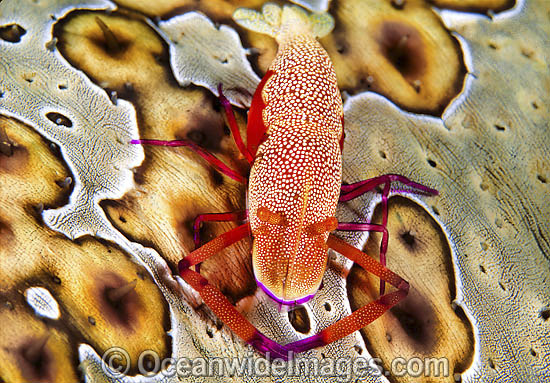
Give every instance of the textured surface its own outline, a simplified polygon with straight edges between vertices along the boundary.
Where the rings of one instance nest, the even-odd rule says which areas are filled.
[[[140,352],[151,347],[162,357],[247,357],[252,352],[205,308],[192,290],[172,276],[177,260],[192,249],[191,223],[197,213],[241,210],[245,205],[245,189],[218,174],[189,151],[127,145],[130,138],[191,138],[236,168],[244,168],[228,135],[215,97],[206,89],[192,85],[181,88],[170,68],[170,46],[145,17],[132,11],[108,12],[88,11],[67,15],[71,9],[114,9],[113,3],[98,1],[77,5],[6,1],[0,3],[0,115],[0,253],[1,379],[10,382],[33,380],[71,382],[87,376],[90,381],[114,381],[103,372],[100,357],[111,345],[127,349],[133,362],[124,381],[138,381],[135,362]],[[338,29],[321,41],[331,56],[341,88],[353,96],[345,103],[346,135],[343,178],[347,183],[392,171],[439,189],[440,197],[392,198],[394,232],[390,233],[389,265],[412,282],[411,301],[364,330],[307,356],[377,356],[385,367],[395,355],[448,356],[452,361],[451,377],[440,380],[453,382],[455,373],[467,382],[544,381],[550,372],[549,203],[549,141],[548,2],[530,1],[491,18],[473,14],[433,12],[425,2],[408,0],[401,10],[395,1],[385,10],[351,1],[331,2]],[[330,253],[322,290],[301,311],[301,324],[257,292],[250,269],[249,242],[244,241],[203,265],[201,272],[224,291],[261,331],[284,344],[329,325],[376,291],[338,255]],[[358,29],[386,22],[384,13],[392,20],[416,20],[412,27],[424,41],[426,66],[442,72],[415,83],[415,66],[396,66],[395,57],[417,57],[402,27],[391,28],[389,47],[407,48],[386,57],[374,43],[369,51],[354,43],[364,37],[376,43],[376,31]],[[199,10],[212,20],[235,27],[230,18],[235,6],[227,1],[124,4],[148,17],[164,17]],[[256,49],[250,60],[259,77],[270,66],[277,45],[270,38],[238,29],[244,47]],[[60,319],[40,319],[25,299],[24,291],[32,287],[46,288],[59,305]],[[376,201],[366,198],[338,208],[338,219],[369,220]],[[135,284],[121,306],[113,307],[107,292]],[[94,18],[98,16],[118,38],[123,50],[110,49],[108,35]],[[212,224],[202,231],[204,241],[230,228],[230,224]],[[349,241],[371,251],[378,247],[362,235],[348,235]],[[478,11],[490,14],[511,5],[506,2],[490,2]],[[391,382],[419,381],[408,377],[387,376]],[[232,380],[273,380],[268,377],[243,376]],[[160,372],[149,381],[172,381]],[[437,2],[455,9],[457,2]],[[238,5],[259,8],[253,1]],[[435,118],[409,112],[425,111]],[[244,110],[237,115],[243,127]],[[365,381],[386,381],[372,376]],[[305,376],[286,380],[305,381]]]

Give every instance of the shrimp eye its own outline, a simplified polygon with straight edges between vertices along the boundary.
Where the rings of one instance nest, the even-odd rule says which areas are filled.
[[[288,224],[286,219],[282,213],[276,213],[271,211],[267,208],[263,207],[259,207],[256,212],[258,218],[263,222],[279,226],[287,226]]]
[[[335,230],[338,224],[336,217],[328,217],[328,218],[320,222],[313,223],[306,228],[306,233],[310,236],[314,236],[318,235]]]

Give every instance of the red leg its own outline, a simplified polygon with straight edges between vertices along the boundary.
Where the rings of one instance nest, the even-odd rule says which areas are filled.
[[[244,238],[251,235],[250,228],[250,224],[246,223],[222,234],[189,254],[179,262],[178,267],[180,272],[185,269],[198,264],[227,247]]]
[[[268,338],[254,327],[229,301],[218,289],[208,283],[208,281],[197,273],[189,269],[180,270],[181,277],[197,291],[207,306],[215,313],[217,317],[237,335],[260,352],[265,355],[269,353],[271,357],[289,360],[289,353],[285,346],[282,346]]]
[[[270,70],[265,74],[257,88],[256,88],[248,115],[247,132],[247,148],[250,153],[255,156],[259,145],[264,141],[267,130],[263,120],[263,111],[266,106],[262,96],[264,86],[274,73],[274,72]]]
[[[382,225],[383,229],[381,230],[376,227],[381,225],[363,224],[358,224],[357,230],[366,231],[379,231],[383,233],[380,249],[380,263],[385,266],[386,264],[386,255],[388,243],[388,233],[386,229],[388,217],[388,197],[391,190],[391,182],[398,181],[406,185],[416,189],[418,193],[422,193],[430,195],[437,195],[438,191],[412,181],[402,175],[388,174],[355,183],[350,185],[342,185],[341,190],[340,202],[344,202],[358,197],[363,194],[372,190],[378,186],[383,184],[384,188],[382,192]],[[380,282],[380,295],[384,294],[385,288],[385,283],[382,279]],[[408,190],[398,190],[402,192],[412,192]],[[346,230],[354,230],[352,229],[343,229]]]
[[[223,234],[194,251],[179,262],[178,267],[180,276],[199,293],[205,303],[218,317],[221,321],[225,324],[236,334],[253,347],[264,355],[269,352],[272,357],[288,360],[289,354],[285,347],[280,345],[267,337],[256,329],[242,314],[238,312],[235,308],[223,294],[198,273],[190,269],[190,267],[199,263],[222,250],[224,248],[242,239],[250,234],[250,225],[247,223],[238,227]]]
[[[327,242],[327,246],[335,250],[358,264],[366,270],[371,272],[392,285],[398,288],[398,290],[381,296],[376,300],[362,307],[351,314],[328,327],[316,335],[285,345],[288,350],[297,353],[303,352],[313,348],[326,345],[342,338],[364,327],[376,319],[407,296],[409,289],[409,284],[399,276],[375,260],[337,237],[330,235]]]
[[[214,213],[204,214],[198,215],[195,219],[193,227],[194,232],[193,237],[196,250],[201,246],[200,235],[200,229],[203,222],[217,222],[240,221],[245,221],[248,217],[248,210],[243,211],[224,213]],[[195,271],[200,274],[200,263],[195,265]]]
[[[337,229],[341,231],[357,231],[382,232],[382,239],[380,247],[380,261],[382,265],[386,266],[386,259],[385,255],[387,250],[388,244],[389,234],[386,228],[385,224],[379,225],[380,224],[360,223],[356,223],[349,222],[345,223],[339,223]],[[383,295],[385,291],[385,283],[382,279],[380,282],[380,295]]]
[[[243,211],[223,213],[215,213],[201,214],[196,217],[194,223],[193,227],[194,233],[193,237],[195,246],[195,250],[201,246],[200,235],[200,229],[203,222],[227,222],[231,221],[242,222],[248,218],[248,210]]]
[[[222,89],[222,84],[218,85],[219,98],[221,103],[224,108],[229,125],[229,126],[234,138],[234,140],[238,148],[241,153],[246,159],[251,166],[254,161],[254,159],[244,144],[242,138],[240,134],[238,125],[236,121],[235,116],[230,103],[227,99],[223,94]]]
[[[168,141],[158,140],[140,139],[130,141],[131,144],[142,144],[158,146],[182,147],[187,147],[191,149],[196,153],[221,172],[236,181],[246,184],[247,180],[242,175],[230,168],[217,158],[201,147],[191,141],[185,140],[174,140]]]
[[[327,328],[318,334],[283,346],[268,338],[260,332],[241,314],[234,307],[222,293],[196,272],[188,268],[193,265],[203,261],[226,247],[250,234],[250,227],[248,223],[232,230],[209,242],[180,261],[178,266],[180,276],[198,292],[205,303],[233,332],[264,355],[268,353],[273,357],[287,360],[295,353],[303,352],[316,347],[323,346],[350,334],[358,330],[374,320],[405,297],[409,289],[409,284],[396,274],[365,254],[332,235],[328,238],[327,245],[357,263],[366,270],[371,272],[399,289],[399,290],[382,296]]]

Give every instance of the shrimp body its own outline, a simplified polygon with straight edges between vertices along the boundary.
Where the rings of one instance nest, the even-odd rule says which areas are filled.
[[[343,108],[334,70],[327,54],[310,32],[301,30],[295,32],[291,29],[279,39],[279,51],[268,73],[269,78],[254,97],[261,97],[263,102],[262,121],[266,130],[266,138],[258,148],[249,181],[249,205],[251,230],[254,237],[253,248],[253,267],[257,281],[264,290],[275,299],[284,302],[305,301],[315,293],[319,286],[327,264],[327,248],[326,243],[334,218],[340,192],[342,163],[340,142],[343,134]]]
[[[343,107],[333,67],[327,54],[315,39],[330,32],[333,26],[332,18],[325,14],[309,14],[295,6],[280,7],[268,3],[263,6],[262,13],[241,8],[232,15],[236,22],[246,28],[273,36],[279,42],[279,50],[276,58],[255,92],[248,117],[246,148],[229,102],[218,89],[236,145],[252,167],[248,183],[249,221],[200,246],[199,232],[201,222],[242,220],[247,215],[239,212],[198,215],[194,224],[194,240],[198,248],[178,262],[179,273],[183,280],[199,293],[203,300],[226,325],[245,341],[262,353],[287,360],[294,354],[329,344],[350,334],[369,324],[407,296],[409,283],[387,268],[383,256],[387,248],[387,200],[392,182],[398,181],[429,195],[438,195],[437,191],[400,175],[390,174],[341,186],[343,129]],[[198,272],[190,269],[228,246],[250,235],[253,235],[253,268],[258,284],[270,297],[283,304],[303,302],[311,297],[319,287],[327,265],[328,247],[334,250],[381,279],[381,296],[314,335],[282,345],[267,337],[252,325],[219,290]],[[382,184],[383,224],[337,222],[335,212],[338,201],[349,201]],[[328,232],[336,229],[383,232],[379,262]],[[200,147],[187,140],[131,140],[135,144],[189,147],[228,177],[246,184],[246,179]],[[395,287],[395,291],[382,294],[386,282]]]

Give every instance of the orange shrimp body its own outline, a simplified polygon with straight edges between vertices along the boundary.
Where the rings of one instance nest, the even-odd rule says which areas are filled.
[[[387,248],[387,201],[392,182],[398,181],[429,195],[437,195],[438,191],[414,182],[403,176],[390,174],[341,186],[343,129],[343,107],[333,67],[327,54],[314,38],[324,36],[332,30],[334,23],[328,14],[309,14],[295,6],[280,6],[268,3],[262,7],[262,13],[242,8],[237,9],[233,16],[237,23],[251,30],[273,36],[279,44],[278,55],[256,90],[248,116],[246,148],[242,140],[230,103],[223,95],[220,84],[218,89],[235,142],[241,153],[252,166],[248,184],[248,222],[232,229],[201,246],[199,237],[200,223],[210,221],[238,221],[246,218],[245,212],[212,213],[197,216],[194,225],[194,238],[197,248],[177,263],[180,277],[195,290],[218,317],[242,339],[263,354],[288,360],[295,354],[326,345],[353,333],[376,319],[407,296],[409,283],[387,268],[383,256]],[[253,268],[259,286],[272,298],[282,304],[302,303],[311,297],[319,287],[327,265],[328,247],[334,250],[381,279],[381,296],[313,335],[282,345],[264,335],[214,286],[196,270],[190,270],[221,250],[253,233]],[[338,222],[334,216],[338,201],[349,201],[382,184],[383,224]],[[380,249],[380,263],[328,232],[335,230],[377,231],[383,233]],[[135,144],[189,147],[224,174],[246,185],[246,178],[189,140],[131,140]],[[397,289],[383,295],[385,282]]]
[[[342,161],[340,143],[343,132],[343,108],[334,70],[326,52],[311,34],[295,34],[280,43],[278,54],[271,67],[272,74],[259,91],[264,105],[262,119],[266,129],[266,138],[258,148],[249,181],[249,205],[251,230],[254,237],[253,248],[253,267],[256,278],[263,288],[278,300],[288,302],[305,300],[318,289],[327,264],[327,245],[328,231],[333,230],[336,223],[334,216],[340,192]]]

